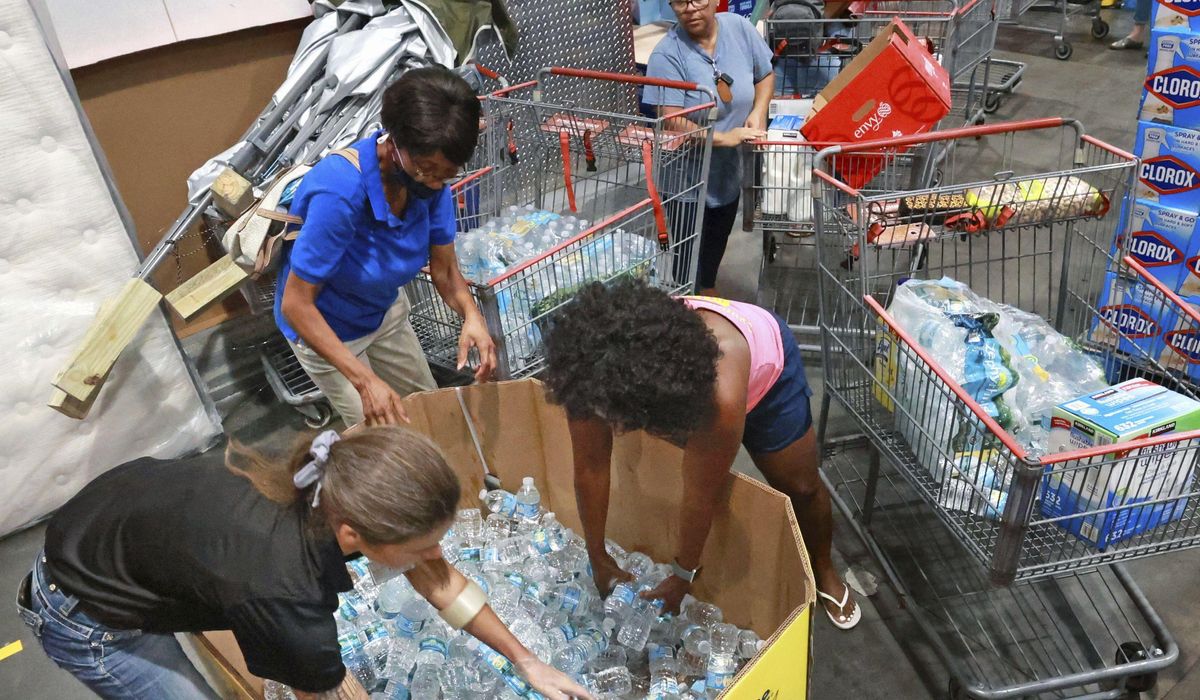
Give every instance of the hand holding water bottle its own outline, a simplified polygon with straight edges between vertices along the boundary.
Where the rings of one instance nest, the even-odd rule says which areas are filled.
[[[572,697],[581,700],[594,700],[594,698],[585,688],[574,681],[567,675],[542,662],[532,655],[513,661],[519,672],[531,686],[548,700],[567,700]]]
[[[671,574],[654,588],[640,593],[640,597],[647,600],[657,599],[664,601],[663,610],[670,613],[677,613],[684,596],[690,592],[691,583]]]
[[[615,585],[621,582],[634,580],[634,576],[621,568],[613,557],[606,552],[597,555],[593,553],[590,557],[593,573],[593,578],[598,590],[606,596],[611,592]]]

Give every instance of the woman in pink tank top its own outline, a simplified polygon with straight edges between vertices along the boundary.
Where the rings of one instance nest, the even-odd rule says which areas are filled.
[[[818,588],[831,622],[844,630],[856,626],[862,613],[831,561],[832,513],[830,496],[818,476],[819,454],[809,406],[810,391],[796,339],[778,316],[758,306],[708,297],[673,297],[640,281],[627,280],[605,285],[587,285],[559,315],[545,338],[547,365],[545,380],[552,399],[567,411],[574,458],[576,492],[586,542],[598,588],[607,593],[617,581],[630,579],[604,548],[613,434],[641,430],[683,446],[685,478],[674,574],[643,597],[663,599],[673,612],[698,574],[704,545],[740,443],[744,445],[769,484],[790,497],[809,552]]]

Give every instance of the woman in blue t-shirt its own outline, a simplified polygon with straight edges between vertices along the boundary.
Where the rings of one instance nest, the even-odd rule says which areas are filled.
[[[381,114],[383,130],[351,145],[359,162],[340,156],[324,158],[304,177],[288,211],[304,220],[298,237],[287,251],[279,272],[275,319],[306,372],[347,424],[385,425],[407,420],[400,402],[403,394],[437,387],[409,319],[410,304],[401,289],[427,264],[436,291],[463,320],[457,365],[464,366],[472,346],[479,352],[476,380],[487,380],[496,363],[494,344],[457,264],[454,248],[456,225],[454,204],[447,183],[454,179],[476,148],[481,110],[477,98],[465,81],[443,67],[412,69],[385,90]]]
[[[700,243],[696,288],[701,295],[711,295],[714,291],[718,269],[737,214],[741,185],[741,161],[738,146],[745,142],[765,137],[767,115],[775,80],[771,64],[771,54],[764,40],[744,16],[728,13],[716,13],[717,0],[670,0],[679,23],[662,39],[649,58],[646,72],[650,77],[691,82],[712,89],[717,96],[718,117],[713,127],[713,145]],[[642,97],[647,104],[656,105],[663,116],[698,105],[709,98],[702,93],[648,85]],[[676,235],[682,236],[694,231],[695,203],[672,206]],[[692,125],[685,129],[689,131],[699,127]]]

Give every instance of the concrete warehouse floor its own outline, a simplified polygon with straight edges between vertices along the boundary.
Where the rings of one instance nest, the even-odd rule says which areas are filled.
[[[1028,63],[1025,79],[1014,95],[1005,100],[993,120],[1069,115],[1082,121],[1089,133],[1124,149],[1132,146],[1138,97],[1146,68],[1143,53],[1106,51],[1107,43],[1089,39],[1087,20],[1074,21],[1068,34],[1076,50],[1070,62],[1054,60],[1049,37],[1002,26],[996,56]],[[947,695],[948,675],[927,640],[890,587],[881,583],[876,594],[862,598],[865,620],[852,632],[837,631],[822,615],[814,616],[812,697],[818,700],[849,698],[858,700],[943,698]],[[1181,649],[1178,663],[1160,675],[1157,687],[1143,697],[1182,700],[1200,697],[1200,607],[1195,586],[1200,577],[1200,551],[1175,553],[1131,563],[1128,568],[1175,636]],[[0,698],[62,700],[91,697],[81,685],[49,663],[10,606],[8,614],[0,615],[0,647],[20,639],[26,650],[0,662]],[[225,424],[230,433],[252,445],[285,446],[304,425],[296,413],[277,403],[266,387],[229,411]],[[758,233],[743,233],[737,227],[718,282],[720,293],[734,298],[754,300],[762,245]],[[0,540],[0,592],[11,597],[41,544],[44,529],[39,526]],[[884,582],[883,573],[841,517],[835,543],[841,561],[869,591],[872,577]],[[1112,13],[1114,39],[1129,29],[1130,14]],[[809,376],[819,396],[814,397],[814,411],[822,388],[818,371]],[[755,473],[744,453],[735,468]],[[1038,153],[1019,156],[1036,166]],[[1048,17],[1034,17],[1035,21],[1050,22]]]

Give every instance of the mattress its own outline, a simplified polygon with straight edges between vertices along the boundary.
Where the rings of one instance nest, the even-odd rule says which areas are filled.
[[[202,392],[161,311],[154,313],[119,359],[88,417],[80,421],[63,416],[46,405],[52,394],[51,379],[70,357],[102,303],[125,285],[139,260],[73,97],[27,0],[0,0],[0,137],[0,333],[0,449],[0,536],[21,528],[49,514],[98,474],[141,455],[170,459],[210,446],[221,433],[219,421]]]

